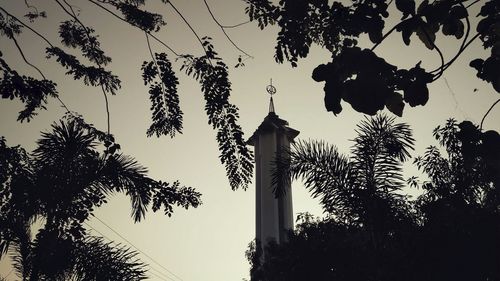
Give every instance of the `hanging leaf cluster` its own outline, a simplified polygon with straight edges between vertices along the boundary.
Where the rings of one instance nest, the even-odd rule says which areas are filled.
[[[62,22],[59,27],[59,34],[61,41],[66,47],[79,48],[81,51],[83,56],[93,63],[97,65],[106,65],[111,62],[111,58],[105,55],[103,50],[101,50],[99,41],[97,40],[97,36],[92,33],[96,32],[91,28],[80,25],[76,20],[68,20]]]
[[[156,135],[158,137],[162,135],[169,135],[173,138],[176,133],[181,133],[182,129],[183,114],[179,106],[179,99],[177,91],[178,80],[172,68],[170,61],[165,53],[156,54],[152,61],[149,62],[145,61],[142,65],[142,77],[145,85],[149,85],[149,91],[151,104],[152,118],[152,123],[147,132],[148,136]]]
[[[417,5],[414,0],[395,0],[396,7],[402,14],[401,21],[384,35],[385,18],[389,17],[388,8],[391,1],[380,0],[374,1],[366,1],[356,0],[349,3],[323,0],[296,1],[290,0],[282,0],[275,4],[266,0],[246,0],[247,6],[246,11],[251,21],[256,21],[261,29],[273,24],[278,25],[280,29],[277,36],[275,58],[280,64],[287,60],[293,66],[297,66],[299,58],[306,58],[313,43],[329,50],[332,54],[332,62],[317,67],[313,73],[313,79],[319,82],[325,80],[325,108],[336,115],[342,111],[341,100],[347,102],[357,111],[372,115],[385,107],[395,114],[401,117],[405,103],[411,106],[425,105],[429,99],[428,84],[439,78],[477,36],[482,40],[485,48],[491,48],[491,55],[487,60],[477,59],[470,63],[478,72],[478,77],[492,84],[495,90],[499,92],[500,77],[495,70],[500,68],[498,51],[499,9],[498,1],[485,1],[478,16],[482,18],[477,26],[478,35],[470,37],[472,27],[469,18],[469,6],[465,6],[461,1],[444,0],[430,2],[426,0]],[[377,56],[373,51],[388,36],[394,32],[400,33],[405,44],[409,46],[413,33],[429,50],[436,50],[441,57],[441,66],[431,71],[422,69],[419,62],[411,69],[399,69]],[[452,36],[461,41],[459,51],[447,62],[435,42],[439,31],[446,36]],[[358,46],[358,38],[363,34],[367,34],[374,46],[369,50]]]
[[[208,116],[208,122],[213,128],[217,130],[217,139],[219,146],[221,163],[225,165],[227,177],[233,190],[240,188],[246,189],[251,181],[253,173],[253,155],[248,149],[243,138],[243,133],[241,128],[237,123],[239,116],[237,107],[229,102],[231,87],[228,77],[228,68],[218,56],[210,42],[210,38],[203,37],[203,45],[207,54],[201,57],[184,56],[185,61],[181,69],[193,77],[200,82],[202,91],[206,102],[205,109]]]
[[[191,207],[197,208],[201,203],[199,199],[201,195],[200,193],[196,192],[194,188],[181,186],[180,187],[180,182],[176,181],[172,184],[170,184],[161,182],[160,184],[163,185],[161,191],[158,192],[153,199],[152,208],[153,211],[158,211],[162,205],[164,209],[164,213],[170,217],[173,212],[173,206],[174,204],[180,207],[187,209]]]
[[[21,111],[19,113],[17,120],[22,122],[26,120],[28,122],[37,114],[36,109],[45,109],[45,105],[48,97],[57,97],[56,83],[46,79],[38,80],[28,76],[18,74],[18,72],[10,68],[6,61],[2,58],[2,54],[0,51],[0,74],[2,75],[0,81],[0,94],[3,99],[18,99],[25,104],[25,108]]]
[[[47,58],[55,57],[57,62],[61,64],[61,66],[67,69],[66,75],[72,75],[74,80],[82,80],[87,85],[98,87],[104,87],[105,91],[115,94],[117,90],[121,87],[121,82],[118,77],[114,75],[109,71],[106,70],[101,67],[87,66],[83,64],[73,55],[69,54],[57,47],[46,48]]]
[[[398,116],[402,116],[405,102],[412,106],[425,105],[430,96],[426,85],[432,81],[433,76],[420,67],[420,63],[408,70],[404,69],[399,69],[395,66],[388,63],[369,49],[362,50],[357,47],[344,49],[331,63],[318,66],[313,72],[312,78],[316,81],[325,81],[325,106],[327,110],[337,114],[342,111],[341,100],[348,102],[357,111],[372,115],[385,107]]]
[[[121,2],[117,1],[110,1],[109,3],[116,7],[124,16],[126,21],[132,25],[136,26],[145,31],[149,32],[153,31],[156,32],[160,30],[161,26],[167,25],[163,19],[162,15],[154,13],[149,12],[138,8],[139,6],[144,4],[144,2],[140,3],[126,3],[131,1],[125,1]]]

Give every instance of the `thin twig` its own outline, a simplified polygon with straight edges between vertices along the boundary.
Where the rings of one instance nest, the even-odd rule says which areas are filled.
[[[17,39],[13,36],[11,38],[16,46],[18,50],[26,64],[27,64],[33,68],[41,75],[44,80],[47,80],[45,76],[38,67],[37,67],[28,61],[24,54],[24,53],[21,48],[19,44],[18,43]]]
[[[38,14],[38,9],[34,6],[29,4],[28,1],[29,0],[24,0],[25,3],[28,8],[33,9],[34,9],[35,13]]]
[[[477,0],[473,2],[466,6],[465,8],[468,8],[477,3],[481,1],[482,0]]]
[[[17,40],[13,35],[11,38],[13,41],[26,64],[27,64],[36,70],[41,76],[44,80],[47,80],[46,76],[43,73],[40,69],[28,61]],[[57,94],[55,96],[56,98],[66,110],[67,112],[71,112],[67,106]],[[41,35],[27,26],[23,23],[20,23],[27,27],[36,34],[43,38],[48,44],[52,46],[48,40],[47,40]],[[0,7],[3,11],[7,13],[10,17],[14,18],[16,21],[20,21],[17,18],[8,13]]]
[[[212,65],[212,63],[209,56],[208,57],[208,53],[200,37],[191,25],[183,15],[173,4],[170,0],[165,0],[174,10],[181,18],[186,24],[193,33],[199,42],[203,49],[205,53],[210,64]]]
[[[68,5],[71,10],[71,12],[66,9],[59,1],[60,0],[54,0],[64,11],[76,21],[80,24],[80,25],[85,31],[87,38],[91,43],[92,41],[92,48],[96,48],[94,41],[91,40],[91,36],[90,35],[89,30],[80,20],[77,16],[73,9],[71,5],[66,2],[66,0],[61,0]],[[109,102],[106,91],[103,84],[101,82],[100,86],[104,97],[107,121],[107,133],[109,136],[110,132],[110,119]],[[99,69],[103,69],[102,65],[100,64],[98,60],[96,60],[96,63]]]
[[[4,8],[0,7],[0,11],[1,10],[11,17],[13,18],[22,25],[27,28],[38,36],[46,42],[50,47],[54,47],[52,43],[44,36],[35,30],[25,23],[15,16],[5,10]]]
[[[221,29],[223,33],[231,44],[238,50],[242,53],[249,57],[253,58],[253,56],[252,56],[240,48],[229,36],[226,32],[225,29],[216,18],[210,8],[206,0],[203,0],[208,11],[214,21]]]
[[[235,28],[252,22],[249,20],[244,22],[243,22],[233,25],[221,25],[221,27],[229,29],[231,28]]]
[[[421,26],[421,28],[428,41],[431,43],[434,48],[438,53],[440,57],[441,61],[440,72],[434,76],[433,81],[437,80],[440,76],[441,77],[444,72],[444,63],[445,65],[443,53],[441,51],[434,42],[434,41],[431,40],[430,36],[427,32],[424,27]]]
[[[44,80],[48,80],[47,79],[40,69],[28,61],[24,54],[24,53],[21,48],[14,36],[11,39],[13,40],[18,50],[26,64],[27,64],[36,70],[41,76]],[[70,112],[69,108],[66,105],[57,94],[55,96],[56,98],[66,110],[68,112]]]
[[[168,45],[153,34],[152,34],[139,26],[133,23],[128,21],[101,4],[92,0],[87,0],[90,2],[107,12],[118,19],[127,23],[147,33],[150,37],[154,39],[165,47],[176,56],[180,58],[180,55]]]
[[[109,103],[107,95],[103,84],[101,84],[101,90],[102,90],[105,102],[105,105],[107,117],[107,133],[109,136],[110,132],[110,116]]]
[[[464,47],[460,49],[454,57],[444,65],[444,70],[446,70],[463,52],[474,40],[478,38],[480,34],[478,33],[473,37],[468,41],[468,42],[464,44]],[[431,72],[431,73],[440,70],[439,68],[432,71]]]
[[[231,25],[219,25],[223,28],[227,29],[236,28],[238,27],[252,22],[252,20],[248,20],[237,24]],[[262,14],[253,18],[253,20],[255,20],[261,17],[269,15],[270,14]]]
[[[467,41],[468,37],[469,38],[471,26],[468,16],[464,19],[466,19],[466,30],[464,38],[457,54],[445,64],[442,71],[446,70],[459,56],[468,46],[473,41],[479,36],[479,33],[468,42]],[[437,68],[429,72],[432,73],[437,71],[441,71],[441,68]],[[460,4],[465,8],[461,2]]]
[[[77,15],[73,8],[73,5],[69,4],[66,0],[63,0],[63,1],[69,8],[74,16],[78,16]]]
[[[483,123],[486,117],[491,111],[494,107],[494,106],[500,102],[500,99],[497,100],[497,101],[492,104],[492,106],[491,106],[483,117],[480,124],[480,131],[482,131]]]

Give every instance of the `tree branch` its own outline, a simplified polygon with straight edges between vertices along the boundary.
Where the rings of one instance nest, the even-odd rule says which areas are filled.
[[[251,22],[250,20],[243,22],[233,25],[221,25],[222,28],[234,28],[247,24]]]
[[[28,61],[24,54],[24,53],[21,48],[18,42],[14,36],[11,37],[13,38],[11,38],[16,46],[18,50],[26,64],[35,69],[40,75],[44,80],[47,80],[45,76],[40,69]]]
[[[31,31],[45,41],[50,47],[54,47],[52,43],[44,36],[35,30],[25,23],[15,16],[8,12],[3,8],[0,5],[0,10],[1,10],[8,15],[14,19],[22,25]]]
[[[113,16],[124,22],[125,22],[147,33],[150,37],[154,39],[158,42],[165,47],[176,56],[180,57],[179,53],[178,53],[169,46],[168,45],[153,34],[150,33],[150,32],[143,29],[139,26],[135,24],[129,22],[125,19],[121,17],[120,16],[101,4],[92,0],[87,0],[90,2],[107,12]]]
[[[465,7],[466,9],[477,3],[481,1],[482,0],[477,0],[471,3]]]
[[[24,0],[24,2],[27,7],[27,8],[34,9],[35,13],[38,14],[38,9],[34,6],[29,4],[28,1],[29,0]]]
[[[476,34],[468,43],[467,40],[469,38],[471,26],[470,21],[468,16],[464,19],[466,19],[466,26],[467,26],[464,38],[457,54],[445,64],[444,63],[444,68],[445,69],[441,70],[441,68],[430,71],[430,73],[432,73],[437,71],[443,71],[447,69],[460,55],[468,46],[474,40],[480,35]],[[462,2],[459,3],[465,8]]]
[[[201,39],[197,33],[191,25],[183,15],[173,4],[170,0],[161,0],[164,1],[166,3],[170,4],[170,5],[174,10],[181,18],[186,24],[193,33],[199,42],[203,49],[205,53],[210,64],[212,65],[212,63],[209,57],[208,58],[208,53]]]
[[[215,23],[219,26],[226,37],[231,44],[238,50],[242,53],[251,58],[253,58],[253,56],[252,56],[240,48],[229,36],[226,32],[225,29],[216,18],[210,8],[206,0],[203,0],[206,7],[208,11]]]
[[[441,77],[444,72],[444,66],[445,62],[444,61],[444,57],[442,52],[437,46],[431,39],[425,28],[421,27],[422,30],[428,41],[431,42],[431,43],[434,48],[438,53],[440,57],[441,61],[440,72],[433,77],[433,81],[437,80],[440,76]]]
[[[17,40],[13,35],[11,38],[16,46],[16,47],[26,64],[30,66],[36,70],[44,80],[48,80],[47,79],[46,77],[40,69],[28,61]],[[22,22],[16,17],[6,11],[1,7],[0,8],[0,9],[6,13],[6,14],[14,19],[26,27],[39,36],[52,47],[53,47],[51,43],[43,36]],[[59,101],[63,108],[65,108],[67,112],[71,112],[67,106],[57,94],[55,98]]]
[[[59,0],[54,0],[63,10],[65,12],[81,25],[80,26],[85,30],[85,33],[89,42],[92,42],[92,48],[95,48],[95,44],[91,39],[91,37],[89,33],[89,29],[83,24],[77,16],[73,9],[71,5],[66,2],[66,0],[63,0],[64,3],[69,6],[71,12],[66,9]],[[106,113],[107,121],[107,133],[109,136],[110,132],[110,119],[109,102],[106,91],[103,84],[101,82],[100,86],[104,97]],[[102,65],[97,61],[96,62],[96,63],[99,69],[103,69]]]
[[[387,33],[383,35],[382,39],[371,48],[371,51],[375,51],[373,50],[379,45],[393,32],[395,32],[393,31],[403,23],[401,22],[400,22],[397,24],[388,31]]]
[[[494,106],[500,102],[500,99],[497,100],[497,101],[492,104],[492,106],[491,106],[483,117],[480,124],[480,131],[482,131],[483,123],[486,117],[491,111],[494,107]]]

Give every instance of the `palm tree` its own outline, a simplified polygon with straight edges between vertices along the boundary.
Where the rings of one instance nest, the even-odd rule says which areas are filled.
[[[410,156],[414,141],[409,126],[385,115],[378,115],[361,121],[357,128],[350,155],[341,154],[337,148],[322,141],[298,141],[292,144],[291,149],[277,155],[273,173],[276,196],[280,196],[284,191],[279,188],[287,185],[287,180],[301,179],[307,189],[311,191],[313,197],[318,197],[327,215],[324,219],[313,220],[306,215],[295,231],[290,234],[288,242],[281,244],[270,244],[265,247],[265,260],[257,258],[252,259],[252,280],[395,280],[392,275],[405,272],[406,254],[411,245],[406,239],[417,226],[412,207],[401,191],[407,185],[402,174],[402,165]],[[260,253],[250,250],[251,257]]]
[[[108,196],[116,191],[127,194],[131,200],[133,219],[137,222],[144,218],[149,205],[155,211],[163,207],[165,214],[170,216],[174,205],[185,207],[197,207],[200,203],[200,194],[192,188],[180,186],[178,182],[170,184],[154,180],[146,176],[147,170],[132,158],[116,151],[117,146],[109,135],[99,134],[73,119],[52,125],[52,132],[43,133],[37,147],[31,155],[19,147],[7,147],[4,138],[0,139],[0,163],[2,164],[0,198],[0,258],[10,250],[13,255],[14,266],[18,274],[26,280],[66,280],[70,277],[75,280],[139,280],[145,278],[145,265],[135,257],[136,253],[126,248],[106,242],[100,238],[89,236],[82,225],[92,214],[95,209],[105,203]],[[33,239],[31,230],[35,222],[42,225]]]
[[[357,136],[351,149],[351,156],[341,154],[336,147],[321,141],[300,141],[293,143],[290,151],[277,159],[274,171],[274,184],[289,179],[302,179],[305,185],[312,193],[313,197],[319,197],[325,211],[338,221],[352,225],[365,226],[375,234],[391,228],[391,224],[407,220],[409,215],[408,207],[403,195],[399,193],[405,184],[401,171],[401,164],[408,159],[414,142],[409,125],[402,123],[395,123],[393,119],[382,114],[362,121],[357,127]],[[277,188],[276,193],[280,194],[281,190]]]

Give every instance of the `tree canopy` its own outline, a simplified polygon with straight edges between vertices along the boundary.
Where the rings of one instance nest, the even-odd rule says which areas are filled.
[[[470,66],[477,70],[477,77],[491,84],[496,92],[500,94],[500,77],[496,70],[500,68],[499,41],[500,4],[496,1],[458,1],[450,0],[430,1],[426,0],[417,5],[414,0],[399,0],[394,2],[399,14],[389,8],[392,1],[349,1],[345,4],[340,2],[323,0],[297,1],[281,1],[277,4],[267,0],[246,0],[249,5],[246,10],[252,21],[256,21],[261,29],[278,24],[279,30],[276,41],[275,60],[280,63],[288,61],[293,66],[297,66],[299,60],[308,56],[311,45],[316,44],[329,50],[332,56],[332,61],[318,66],[311,75],[314,80],[320,82],[324,81],[325,108],[335,114],[342,112],[341,101],[347,102],[357,111],[372,115],[385,108],[398,116],[402,115],[405,104],[412,106],[425,105],[429,98],[428,84],[440,78],[472,42],[479,39],[486,50],[490,50],[490,55],[487,59],[477,58],[470,62]],[[429,49],[436,51],[440,58],[440,65],[432,70],[426,70],[421,67],[421,61],[410,69],[398,68],[376,54],[375,50],[391,33],[400,33],[404,44],[410,45],[413,34]],[[442,54],[437,38],[440,35],[456,37],[458,48],[456,54]],[[373,45],[369,47],[360,46],[360,37],[366,33]],[[385,25],[388,18],[394,18],[402,15],[398,23],[389,29]],[[475,5],[481,5],[479,13],[474,16],[469,14]]]
[[[477,70],[477,77],[491,84],[498,93],[500,80],[496,71],[499,67],[498,41],[499,4],[495,1],[456,1],[452,0],[424,1],[417,5],[414,0],[398,0],[393,4],[398,11],[390,8],[392,1],[351,1],[344,3],[324,0],[292,1],[245,0],[249,22],[255,22],[262,29],[272,25],[279,27],[276,43],[275,59],[279,64],[288,61],[295,67],[301,59],[306,58],[312,45],[316,44],[332,53],[332,61],[318,66],[312,74],[313,80],[325,82],[325,109],[336,114],[342,111],[341,101],[347,102],[357,111],[372,115],[385,108],[401,117],[405,104],[412,106],[425,105],[429,97],[428,84],[438,79],[474,41],[480,40],[484,48],[491,51],[489,57],[475,59],[469,64]],[[144,83],[148,86],[151,104],[151,124],[146,133],[150,136],[175,135],[183,131],[183,115],[177,91],[178,72],[183,70],[200,83],[206,104],[205,109],[209,122],[217,132],[221,163],[225,166],[231,189],[246,188],[250,182],[253,156],[244,144],[243,133],[238,123],[238,107],[230,102],[231,85],[228,75],[229,69],[216,52],[210,38],[200,36],[171,0],[161,2],[174,11],[193,33],[206,54],[197,57],[174,50],[168,43],[154,34],[168,26],[164,15],[146,9],[148,0],[88,0],[93,7],[106,13],[109,17],[144,33],[151,58],[142,65]],[[37,9],[37,4],[27,2],[24,17],[16,16],[0,6],[0,35],[13,41],[22,59],[40,75],[36,78],[19,73],[0,56],[2,99],[19,99],[26,107],[18,115],[18,121],[28,121],[54,97],[70,112],[66,106],[56,84],[27,59],[17,38],[23,32],[29,32],[40,39],[49,63],[55,62],[65,69],[67,75],[89,86],[100,88],[105,98],[107,117],[106,133],[111,135],[108,102],[108,96],[117,94],[121,86],[121,79],[108,68],[113,58],[100,46],[98,30],[82,21],[78,8],[67,1],[57,0],[54,5],[66,16],[57,27],[61,45],[52,42],[31,24],[52,14]],[[400,33],[404,43],[409,46],[413,34],[440,57],[440,65],[432,70],[425,70],[419,61],[410,69],[398,68],[376,54],[376,48],[392,33]],[[443,54],[437,39],[440,35],[456,38],[459,48],[455,54]],[[251,57],[230,39],[225,29],[239,27],[222,25],[213,14],[208,2],[203,0],[208,12],[227,38],[246,58]],[[401,20],[391,28],[386,27],[386,20],[401,16]],[[361,46],[360,40],[365,34],[373,44],[371,47]],[[164,48],[158,51],[152,49],[150,39],[159,42]],[[176,70],[171,63],[173,59],[182,61],[180,69]],[[477,7],[480,12],[474,16],[470,14]],[[240,56],[237,67],[245,65]]]
[[[154,211],[163,210],[166,215],[171,216],[175,205],[187,208],[201,205],[200,194],[190,187],[181,186],[179,182],[170,184],[148,178],[146,174],[147,170],[129,156],[116,152],[110,151],[109,147],[97,146],[97,137],[93,132],[81,126],[73,120],[53,124],[51,132],[43,133],[33,153],[27,153],[22,147],[8,147],[4,138],[0,138],[0,162],[2,169],[1,177],[0,204],[0,258],[9,252],[14,254],[14,265],[18,273],[26,279],[33,280],[67,280],[68,276],[74,276],[79,280],[135,280],[144,279],[146,270],[143,263],[136,258],[136,254],[125,247],[106,242],[102,238],[89,235],[84,225],[97,208],[108,202],[110,194],[121,192],[130,197],[132,218],[136,221],[143,219],[149,207]],[[43,222],[42,227],[37,231],[33,224]],[[36,231],[35,239],[32,238],[31,231]]]
[[[85,236],[82,225],[94,208],[103,204],[109,191],[124,192],[131,196],[134,220],[144,217],[145,205],[171,213],[173,203],[186,207],[198,205],[199,194],[192,189],[182,187],[177,183],[162,183],[150,179],[144,174],[145,170],[121,152],[122,148],[114,137],[109,108],[113,95],[120,94],[123,80],[113,70],[111,62],[122,59],[101,46],[99,25],[85,21],[76,5],[66,0],[53,0],[54,8],[65,17],[53,26],[58,35],[57,40],[50,39],[36,24],[56,12],[39,9],[39,3],[25,1],[24,15],[16,14],[0,4],[0,35],[14,44],[19,59],[33,69],[32,73],[24,73],[0,49],[0,92],[3,99],[17,100],[25,106],[18,114],[18,122],[29,122],[51,102],[58,102],[65,110],[65,121],[54,127],[54,132],[43,135],[40,146],[51,148],[49,152],[38,149],[32,154],[8,146],[2,138],[3,154],[13,156],[2,168],[2,178],[24,179],[12,189],[3,186],[2,192],[9,194],[23,191],[21,200],[32,202],[19,211],[9,195],[5,195],[4,209],[10,212],[24,212],[21,220],[13,223],[17,236],[5,236],[2,241],[17,243],[26,237],[24,231],[33,216],[48,217],[49,227],[42,231],[38,240],[22,240],[31,248],[19,248],[20,257],[36,257],[37,241],[54,238],[51,243],[60,243],[62,248],[84,255],[88,244],[111,253],[117,249],[97,238]],[[317,66],[311,75],[315,81],[324,82],[324,102],[326,110],[338,115],[342,110],[342,100],[359,112],[374,115],[385,108],[401,117],[406,104],[411,106],[426,105],[430,95],[428,86],[439,78],[475,42],[479,41],[488,53],[488,57],[477,57],[469,63],[479,77],[499,92],[499,1],[449,0],[415,2],[411,0],[385,1],[354,0],[341,2],[322,0],[294,1],[245,0],[248,20],[232,26],[222,25],[214,15],[207,0],[203,0],[209,14],[227,38],[241,53],[236,67],[243,67],[249,55],[232,40],[224,30],[255,22],[261,30],[275,25],[279,30],[276,38],[275,59],[278,63],[289,62],[293,68],[307,57],[313,44],[331,52],[331,60]],[[253,156],[246,146],[242,129],[239,123],[239,109],[231,100],[230,67],[217,52],[212,38],[199,34],[177,7],[175,1],[161,0],[162,4],[176,14],[190,30],[203,50],[203,55],[189,54],[171,47],[171,39],[160,38],[158,31],[168,28],[169,18],[157,11],[148,11],[148,0],[87,0],[86,4],[144,35],[144,45],[150,57],[140,65],[142,79],[151,104],[151,121],[145,133],[148,137],[176,136],[184,131],[184,114],[179,102],[179,75],[185,74],[201,86],[208,124],[215,130],[220,155],[219,160],[224,165],[231,189],[247,189],[252,177]],[[353,231],[378,245],[386,245],[386,233],[380,234],[378,228],[396,227],[401,220],[413,227],[415,223],[404,198],[395,193],[403,185],[399,170],[400,162],[408,158],[407,152],[413,141],[407,130],[401,135],[385,139],[377,151],[385,153],[379,161],[354,151],[354,158],[334,156],[339,173],[347,171],[337,187],[373,187],[356,193],[353,200],[346,190],[314,191],[322,196],[324,207],[337,216],[357,220]],[[425,161],[437,161],[450,167],[446,172],[452,174],[460,158],[451,158],[447,164],[433,149],[418,164],[424,169],[434,170],[435,182],[423,186],[431,197],[425,208],[434,208],[432,196],[456,194],[467,197],[467,203],[478,200],[493,207],[498,197],[489,187],[498,164],[464,164],[461,171],[463,179],[443,179],[439,169]],[[23,50],[22,33],[27,33],[40,40],[39,47],[46,56],[46,63],[58,66],[72,79],[102,92],[106,114],[105,127],[94,126],[78,113],[78,108],[68,108],[64,94],[51,76],[30,60]],[[377,54],[378,49],[388,37],[398,35],[406,46],[418,40],[440,57],[435,69],[425,69],[417,57],[413,67],[403,68],[387,62],[388,58]],[[87,148],[77,152],[76,168],[53,162],[46,155],[66,157],[59,142],[50,138],[71,136],[80,138]],[[494,133],[480,132],[468,149],[480,153],[482,158],[490,157],[485,147],[493,148]],[[323,152],[336,154],[334,148],[319,143],[303,143],[302,152],[324,157]],[[479,173],[484,178],[479,187],[442,191],[447,186],[467,183],[469,175]],[[60,201],[24,190],[36,184],[43,184],[52,194],[63,190]],[[96,171],[114,173],[101,179],[109,186],[94,193],[95,185],[86,185]],[[133,254],[123,250],[116,261],[131,265],[139,276],[143,273],[133,260]],[[438,39],[444,35],[457,43],[457,52],[448,54],[444,52]],[[45,273],[65,275],[68,269],[79,270],[73,262],[62,269],[45,268]],[[373,143],[373,135],[368,134],[357,144],[360,152]],[[360,166],[374,164],[387,168],[380,173],[366,172]],[[301,176],[314,176],[309,182],[312,187],[326,179],[303,170]],[[52,178],[37,170],[66,172]],[[33,274],[29,268],[39,264],[25,261],[26,274]],[[379,125],[383,129],[392,122],[382,118]],[[334,220],[334,228],[341,232],[346,230]],[[386,26],[391,19],[398,19],[393,27]],[[145,180],[149,183],[136,185],[135,180]],[[152,47],[151,41],[161,44],[161,48]],[[127,190],[129,184],[141,190]],[[368,205],[369,199],[376,199],[374,205]],[[374,187],[382,183],[382,191]],[[93,258],[105,260],[104,255]],[[95,149],[94,142],[103,150]],[[364,46],[366,36],[370,43]],[[487,193],[487,200],[480,196]],[[138,169],[132,174],[129,169]]]
[[[417,157],[414,162],[429,178],[421,183],[415,176],[408,180],[409,185],[422,188],[424,193],[414,200],[402,195],[397,188],[404,186],[397,161],[407,159],[411,144],[411,132],[405,124],[393,124],[390,119],[378,116],[360,125],[353,145],[351,158],[341,155],[336,148],[324,143],[312,142],[299,142],[292,147],[289,158],[290,164],[286,170],[296,178],[302,179],[313,196],[320,197],[326,216],[323,220],[307,214],[299,215],[297,228],[289,237],[289,241],[279,244],[269,242],[261,252],[260,247],[252,246],[247,254],[252,265],[252,280],[402,280],[457,280],[461,279],[494,280],[500,278],[500,271],[496,264],[499,258],[500,246],[497,238],[500,233],[499,171],[500,135],[494,131],[481,132],[478,127],[467,121],[459,123],[451,118],[444,126],[436,128],[434,135],[444,149],[444,155],[436,146],[430,146],[422,157]]]

